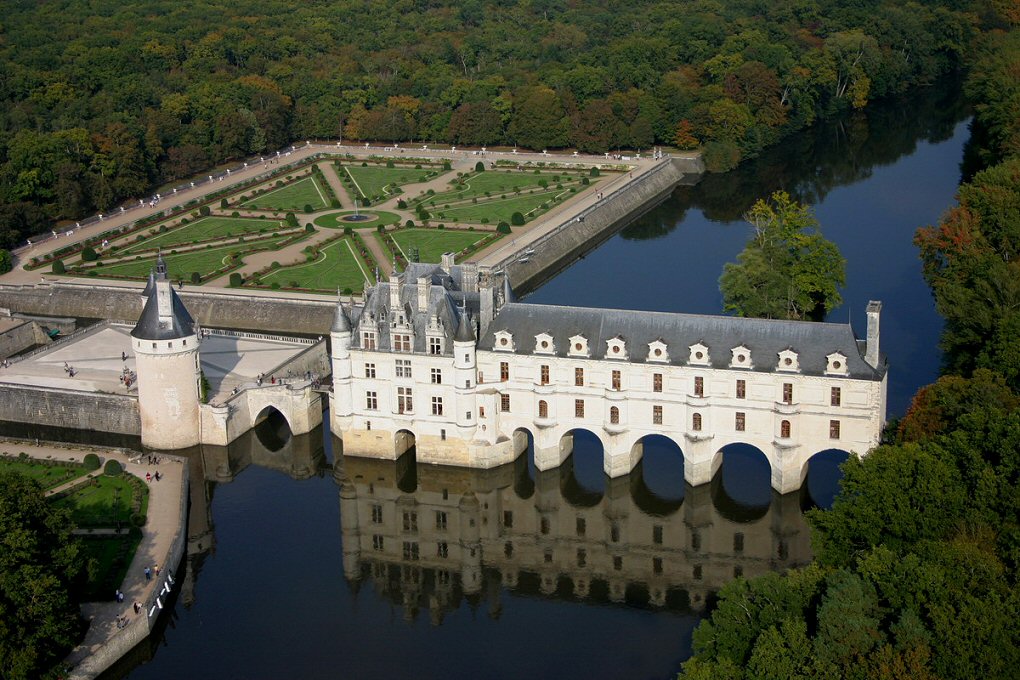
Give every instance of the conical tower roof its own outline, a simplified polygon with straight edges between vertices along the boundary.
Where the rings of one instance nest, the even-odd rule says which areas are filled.
[[[454,340],[457,342],[475,342],[475,337],[474,330],[467,313],[465,309],[461,308],[460,317]]]
[[[331,333],[349,333],[352,329],[352,325],[349,317],[341,302],[338,299],[331,329]]]

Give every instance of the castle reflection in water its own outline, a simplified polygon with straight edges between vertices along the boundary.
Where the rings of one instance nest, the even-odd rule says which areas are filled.
[[[624,478],[605,479],[602,491],[586,490],[575,477],[572,461],[545,473],[529,470],[527,457],[493,470],[476,470],[415,464],[412,455],[393,462],[340,456],[331,470],[325,455],[321,430],[290,438],[267,423],[228,447],[205,447],[191,456],[192,490],[187,577],[181,594],[185,606],[193,602],[193,587],[205,555],[216,547],[209,509],[216,483],[227,483],[250,464],[278,470],[296,479],[332,474],[338,485],[344,576],[352,589],[368,587],[402,609],[405,619],[414,620],[425,611],[433,624],[441,624],[445,614],[466,604],[486,608],[492,618],[499,618],[504,595],[564,599],[589,603],[615,603],[687,612],[701,610],[720,587],[737,576],[749,577],[805,564],[810,560],[810,532],[802,513],[802,494],[772,495],[769,503],[754,507],[740,505],[727,496],[720,475],[711,484],[687,488],[675,499],[658,498],[645,484],[640,467]]]

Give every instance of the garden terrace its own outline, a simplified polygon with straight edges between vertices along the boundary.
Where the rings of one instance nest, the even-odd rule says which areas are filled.
[[[302,211],[309,205],[313,211],[325,209],[331,206],[330,193],[327,183],[320,179],[313,173],[277,188],[273,188],[240,204],[241,208],[249,209],[287,211]]]
[[[257,277],[259,287],[286,288],[329,292],[344,291],[348,294],[362,291],[367,283],[374,284],[373,274],[374,262],[370,262],[371,255],[366,252],[359,254],[359,244],[351,237],[342,237],[323,245],[311,254],[312,261],[302,264],[279,267]]]
[[[402,193],[401,187],[409,184],[425,182],[446,172],[441,166],[419,166],[397,165],[390,162],[386,165],[352,164],[337,164],[338,173],[344,183],[362,198],[375,202]]]

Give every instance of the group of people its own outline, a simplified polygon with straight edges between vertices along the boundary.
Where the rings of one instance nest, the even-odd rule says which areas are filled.
[[[157,470],[154,474],[146,471],[146,482],[152,482],[153,480],[157,482],[161,480],[161,473]]]
[[[0,368],[9,368],[11,364],[9,360],[5,358],[1,361],[0,362]]]
[[[129,390],[132,384],[137,381],[137,374],[131,371],[125,366],[119,378],[121,383],[124,384],[125,388]]]
[[[64,364],[64,370],[66,374],[70,377],[74,378],[77,372],[75,368],[71,367],[66,361]]]

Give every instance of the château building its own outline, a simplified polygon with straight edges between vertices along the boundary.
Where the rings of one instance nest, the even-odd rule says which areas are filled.
[[[782,493],[801,487],[810,457],[831,448],[863,455],[877,444],[885,421],[887,369],[879,348],[880,302],[868,303],[866,340],[858,340],[849,324],[840,324],[540,305],[517,302],[505,277],[469,264],[456,265],[448,253],[440,265],[415,263],[366,291],[364,303],[348,310],[339,302],[331,331],[333,373],[332,424],[348,455],[394,460],[414,445],[417,461],[488,469],[513,461],[533,440],[536,466],[543,471],[558,466],[572,453],[572,432],[588,429],[603,443],[605,472],[612,478],[628,474],[640,462],[644,437],[661,434],[675,442],[683,452],[685,480],[695,486],[709,481],[720,466],[726,446],[741,443],[756,446],[770,462],[772,487]]]

